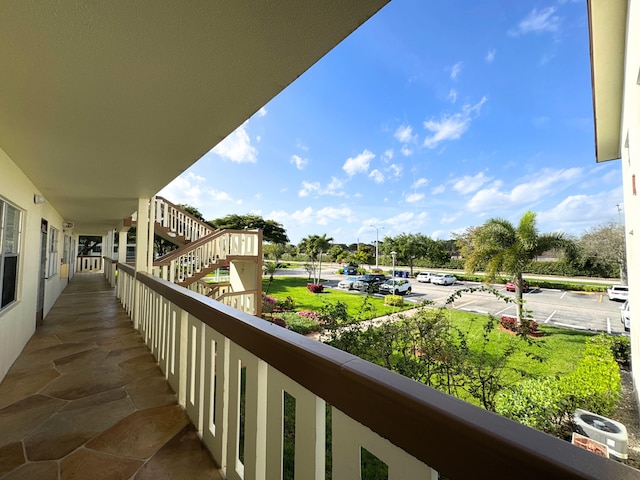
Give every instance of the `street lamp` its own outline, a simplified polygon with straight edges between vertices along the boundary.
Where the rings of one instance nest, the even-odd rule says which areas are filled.
[[[379,266],[378,259],[378,251],[379,245],[378,234],[379,228],[385,229],[383,228],[385,227],[379,227],[372,225],[369,226],[373,228],[376,230],[376,247],[375,251],[376,261],[376,269],[377,271]]]
[[[391,251],[392,261],[392,278],[395,278],[395,268],[396,254],[398,254],[394,251]],[[394,280],[393,280],[394,282],[396,281]]]

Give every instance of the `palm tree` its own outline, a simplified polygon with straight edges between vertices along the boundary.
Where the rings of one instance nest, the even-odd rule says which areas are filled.
[[[315,246],[319,253],[319,258],[318,281],[314,283],[320,283],[321,273],[322,260],[322,256],[323,252],[327,252],[331,246],[331,242],[334,241],[332,237],[327,238],[326,233],[321,236],[315,236]]]
[[[534,260],[536,256],[553,249],[562,249],[566,251],[573,247],[573,243],[561,232],[539,234],[536,225],[536,213],[527,210],[516,227],[506,220],[499,218],[492,218],[480,227],[474,230],[470,252],[465,262],[465,269],[472,274],[484,265],[487,282],[493,281],[498,273],[506,273],[514,276],[516,303],[518,321],[522,321],[522,305],[523,283],[522,274],[527,265]]]

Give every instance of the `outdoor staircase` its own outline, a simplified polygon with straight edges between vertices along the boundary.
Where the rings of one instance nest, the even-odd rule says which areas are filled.
[[[241,301],[241,305],[254,305],[249,310],[254,310],[258,302],[257,298],[259,279],[255,280],[256,288],[249,292],[234,289],[228,275],[218,276],[215,283],[208,283],[202,279],[222,267],[227,267],[231,270],[242,270],[237,265],[249,263],[256,266],[255,272],[262,272],[260,267],[262,235],[260,231],[252,230],[218,230],[199,220],[181,208],[161,197],[155,197],[152,201],[154,212],[154,234],[178,246],[178,248],[154,260],[153,267],[154,275],[219,301],[235,306],[239,302],[227,301],[239,295],[254,295],[253,301]],[[135,214],[128,223],[133,226],[137,223]],[[248,313],[259,314],[256,310]]]

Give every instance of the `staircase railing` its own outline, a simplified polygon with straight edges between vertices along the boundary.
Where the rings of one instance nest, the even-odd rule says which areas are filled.
[[[220,230],[171,252],[154,262],[154,267],[159,268],[157,276],[186,287],[207,274],[231,261],[249,257],[259,257],[260,236],[258,231],[244,230]]]
[[[162,197],[155,197],[154,207],[155,211],[155,222],[169,231],[189,242],[195,241],[208,235],[216,230],[206,223],[189,214],[179,207],[172,203]]]

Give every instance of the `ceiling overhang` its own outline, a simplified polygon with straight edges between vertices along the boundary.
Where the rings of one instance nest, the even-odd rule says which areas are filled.
[[[388,0],[347,1],[343,0],[250,1],[246,0],[192,0],[184,3],[166,0],[141,0],[133,2],[59,1],[33,1],[3,2],[0,20],[0,147],[34,184],[65,219],[76,223],[76,231],[104,231],[137,209],[137,199],[153,196],[269,101],[386,4]]]
[[[623,97],[626,31],[627,25],[627,0],[588,0],[592,86],[595,129],[596,161],[601,162],[621,158],[622,135],[621,130]]]

